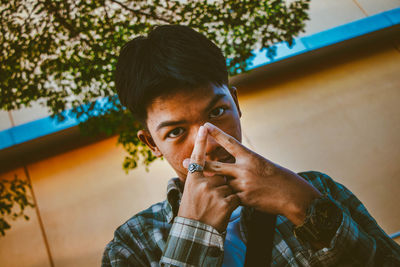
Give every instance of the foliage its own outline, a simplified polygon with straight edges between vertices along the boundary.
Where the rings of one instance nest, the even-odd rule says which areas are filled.
[[[19,179],[16,174],[13,180],[0,180],[0,233],[3,237],[5,235],[5,231],[11,228],[9,221],[10,219],[14,220],[22,216],[25,220],[29,220],[29,217],[24,213],[25,207],[34,207],[34,205],[31,201],[31,199],[27,191],[30,187],[29,183],[25,180]]]
[[[140,157],[146,165],[153,161],[155,157],[138,140],[136,133],[140,126],[136,121],[120,104],[115,96],[113,77],[118,51],[123,44],[135,36],[149,32],[157,24],[181,24],[188,25],[206,35],[221,48],[228,59],[227,63],[230,75],[234,75],[243,72],[250,63],[253,49],[266,48],[266,53],[271,59],[274,55],[274,43],[285,41],[291,45],[295,36],[304,29],[304,21],[308,19],[307,12],[309,0],[220,1],[168,0],[94,0],[90,1],[68,0],[0,0],[1,25],[0,30],[0,108],[4,110],[17,109],[37,101],[47,108],[59,120],[63,120],[66,115],[76,116],[82,123],[82,129],[89,134],[105,133],[110,134],[119,134],[119,142],[129,152],[123,165],[126,170],[136,167]],[[70,109],[69,114],[62,110]]]

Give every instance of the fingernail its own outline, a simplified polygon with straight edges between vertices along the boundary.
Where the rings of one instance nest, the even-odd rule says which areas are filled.
[[[205,128],[202,126],[200,126],[198,134],[200,138],[201,137],[205,135]]]
[[[183,165],[186,169],[189,165],[190,159],[188,158],[183,161]]]
[[[209,129],[213,129],[215,126],[212,124],[208,122],[206,122],[204,126],[208,128]]]

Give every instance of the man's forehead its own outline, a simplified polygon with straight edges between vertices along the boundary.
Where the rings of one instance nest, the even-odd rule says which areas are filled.
[[[154,99],[154,101],[159,103],[166,102],[173,100],[179,101],[183,99],[187,100],[188,101],[195,101],[199,99],[200,98],[212,98],[214,95],[223,93],[227,94],[229,91],[228,87],[226,85],[220,86],[212,85],[208,85],[210,86],[202,86],[197,88],[193,88],[187,89],[185,88],[176,90],[176,91],[169,94],[162,95]]]

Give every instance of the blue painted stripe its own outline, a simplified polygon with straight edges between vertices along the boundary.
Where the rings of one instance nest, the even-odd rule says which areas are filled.
[[[382,14],[388,18],[394,26],[395,25],[400,24],[400,8],[395,8],[397,9],[394,9],[381,13]]]
[[[399,24],[400,24],[400,8],[396,8],[382,13],[371,16],[326,30],[315,34],[295,39],[295,43],[290,49],[287,42],[283,42],[275,44],[276,48],[276,55],[273,60],[269,59],[266,55],[266,49],[255,51],[253,53],[255,57],[247,70],[249,70],[300,54],[324,47],[347,40],[386,28]]]
[[[15,145],[15,143],[12,136],[12,132],[13,128],[11,128],[1,131],[0,132],[0,150],[11,146]]]
[[[353,38],[369,33],[383,29],[394,25],[386,16],[381,13],[377,15],[372,16],[353,22],[343,25],[309,36],[301,38],[302,41],[309,50],[313,50],[330,45]]]
[[[393,239],[399,238],[400,236],[400,231],[395,233],[394,233],[389,236]]]
[[[289,47],[287,43],[283,42],[275,44],[276,48],[276,56],[272,59],[268,58],[266,53],[267,49],[258,50],[253,52],[255,56],[252,61],[246,69],[247,70],[255,69],[255,68],[277,61],[303,53],[307,51],[307,49],[304,45],[300,38],[295,38],[292,47]]]
[[[400,8],[396,8],[379,14],[368,17],[305,37],[295,39],[293,46],[289,48],[287,43],[285,42],[275,44],[276,48],[276,55],[273,60],[269,59],[266,55],[266,49],[252,52],[255,56],[247,69],[249,70],[278,61],[317,49],[370,33],[376,31],[392,26],[400,24]],[[0,150],[9,147],[50,134],[78,125],[80,121],[68,115],[66,120],[60,123],[50,117],[37,120],[1,131],[0,132]],[[102,105],[107,104],[103,98],[97,101]]]
[[[44,136],[75,126],[79,124],[78,120],[71,117],[67,117],[63,122],[59,122],[55,119],[53,119],[49,116],[44,118],[13,127],[6,130],[0,132],[0,149],[2,149]]]

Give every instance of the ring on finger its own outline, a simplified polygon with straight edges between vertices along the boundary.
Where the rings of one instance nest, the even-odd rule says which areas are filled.
[[[193,173],[197,171],[199,171],[200,172],[204,170],[204,167],[196,163],[190,163],[188,167],[188,169],[189,173]]]

